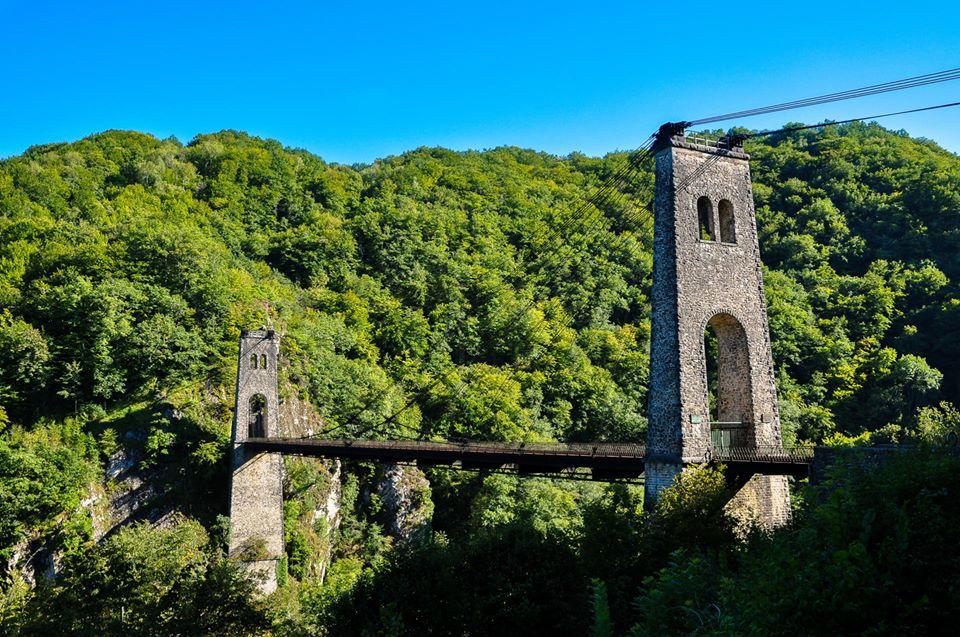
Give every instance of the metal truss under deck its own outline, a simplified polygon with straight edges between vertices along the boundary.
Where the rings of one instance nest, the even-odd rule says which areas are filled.
[[[648,456],[645,445],[618,443],[565,443],[443,442],[408,440],[376,440],[285,438],[250,438],[244,443],[250,451],[306,456],[404,463],[415,463],[419,466],[442,465],[476,469],[514,467],[519,473],[538,474],[556,474],[586,467],[594,480],[610,480],[637,477],[643,473],[646,462],[673,460]],[[723,463],[731,473],[754,474],[808,476],[813,457],[813,447],[788,448],[717,448],[696,463]]]

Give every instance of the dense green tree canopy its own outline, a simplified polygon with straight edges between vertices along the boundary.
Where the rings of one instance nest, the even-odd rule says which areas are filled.
[[[135,133],[109,131],[72,144],[41,145],[0,165],[0,399],[7,416],[22,425],[96,405],[105,407],[201,377],[226,365],[238,329],[272,320],[284,325],[296,382],[314,398],[331,424],[374,425],[409,399],[416,405],[400,422],[444,435],[574,439],[639,439],[643,434],[650,272],[648,208],[652,175],[642,171],[623,188],[624,198],[599,210],[578,204],[621,164],[623,156],[561,158],[514,148],[462,153],[425,148],[353,168],[327,164],[315,156],[233,131],[201,136],[187,145]],[[935,146],[872,125],[854,124],[761,139],[750,144],[774,348],[787,428],[806,441],[894,426],[909,434],[918,407],[956,398],[960,388],[956,328],[960,183],[958,159]]]
[[[512,147],[465,153],[426,147],[364,165],[332,165],[309,153],[233,131],[198,136],[188,144],[133,132],[109,131],[73,143],[39,146],[0,162],[0,532],[0,558],[43,538],[68,556],[89,551],[90,530],[78,515],[93,477],[119,448],[132,448],[176,507],[214,530],[225,503],[233,360],[239,330],[269,323],[284,334],[283,387],[316,406],[328,430],[347,435],[529,440],[643,440],[648,365],[652,173],[647,165],[599,208],[581,202],[621,167],[626,155],[560,157]],[[771,332],[785,436],[789,443],[848,438],[889,442],[948,438],[956,429],[960,365],[960,159],[930,142],[864,123],[752,139],[749,143]],[[528,551],[552,563],[539,574],[586,608],[592,600],[620,630],[631,621],[654,621],[659,602],[639,601],[640,616],[628,613],[643,577],[667,566],[670,552],[679,550],[674,569],[644,599],[667,599],[680,584],[723,557],[710,547],[729,544],[722,520],[711,518],[718,536],[697,537],[686,513],[668,521],[641,521],[632,492],[579,490],[546,482],[524,487],[493,479],[459,481],[433,474],[436,528],[451,537],[395,551],[378,523],[365,468],[352,467],[345,481],[345,516],[326,586],[312,585],[308,555],[320,532],[295,525],[308,517],[303,501],[288,510],[288,574],[304,584],[304,606],[351,631],[341,611],[379,599],[384,619],[410,628],[422,620],[394,607],[389,584],[414,565],[426,573],[457,562],[480,574],[494,555]],[[181,542],[197,551],[181,572],[156,562],[156,577],[172,578],[199,595],[243,595],[217,556],[218,546],[185,527],[177,536],[124,535],[69,566],[68,581],[84,582],[122,564],[116,546],[154,553],[163,542]],[[449,589],[470,602],[461,615],[501,624],[492,604],[530,602],[522,611],[533,622],[553,615],[552,600],[539,600],[511,564],[499,564],[499,577],[517,587],[509,598],[470,598],[470,589],[443,584],[417,591],[426,600]],[[635,547],[637,538],[661,547],[661,554],[616,552],[598,528]],[[142,597],[118,586],[97,604]],[[67,592],[52,588],[36,608],[50,610]],[[585,631],[590,618],[578,614],[564,630]],[[717,485],[701,484],[707,498]]]

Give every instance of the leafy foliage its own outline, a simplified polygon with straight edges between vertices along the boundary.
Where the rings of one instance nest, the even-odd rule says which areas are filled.
[[[0,399],[7,416],[23,424],[176,387],[222,367],[240,330],[270,318],[285,324],[296,382],[309,391],[329,422],[367,430],[412,398],[416,404],[398,424],[447,436],[522,439],[635,439],[643,435],[650,272],[649,226],[615,208],[585,212],[602,216],[598,224],[573,215],[581,198],[620,164],[623,156],[559,158],[514,148],[462,153],[424,148],[366,166],[332,166],[311,155],[232,131],[200,136],[189,144],[112,130],[68,145],[40,146],[0,163],[0,289],[7,309],[0,321]],[[787,427],[803,441],[894,425],[913,430],[917,408],[959,398],[960,383],[948,316],[957,303],[954,218],[960,191],[957,159],[935,146],[871,125],[854,124],[752,141],[757,211],[765,262],[771,326]],[[652,177],[645,172],[623,188],[630,205],[644,209]]]
[[[68,432],[42,428],[31,432],[15,429],[0,439],[0,559],[10,559],[17,544],[36,535],[49,535],[57,539],[57,543],[63,545],[63,534],[78,526],[85,531],[89,525],[89,518],[85,519],[78,511],[87,481],[93,477],[93,467],[89,457],[82,452],[83,446],[78,450]]]
[[[21,635],[69,634],[74,635],[152,635],[161,636],[177,634],[230,635],[252,635],[260,633],[266,626],[262,613],[251,603],[253,583],[241,575],[236,565],[207,553],[208,535],[198,523],[185,521],[167,530],[154,530],[144,524],[124,529],[90,552],[66,565],[64,572],[54,583],[45,583],[27,606]]]
[[[269,323],[284,332],[284,383],[319,408],[327,429],[344,435],[583,441],[643,439],[649,353],[650,227],[644,220],[653,179],[646,169],[622,186],[624,204],[579,210],[581,200],[622,165],[624,155],[559,157],[508,147],[473,153],[425,147],[362,166],[331,165],[306,152],[230,130],[199,136],[186,145],[133,132],[107,131],[70,144],[41,145],[0,164],[0,556],[7,558],[25,541],[43,540],[76,557],[65,576],[85,585],[124,572],[130,587],[117,580],[69,617],[55,615],[69,594],[58,585],[31,598],[15,581],[4,587],[0,616],[25,618],[25,606],[64,626],[114,626],[106,606],[137,604],[137,620],[179,630],[145,591],[151,578],[173,581],[196,606],[221,594],[254,615],[230,566],[217,557],[223,538],[208,544],[189,523],[176,532],[123,531],[126,548],[152,565],[140,581],[117,552],[120,538],[93,547],[83,504],[98,464],[132,453],[181,511],[215,529],[226,486],[233,357],[239,330]],[[700,632],[766,626],[747,612],[736,617],[725,603],[747,604],[706,572],[761,578],[734,548],[736,541],[720,507],[726,486],[711,472],[693,473],[655,517],[641,515],[637,491],[620,486],[604,491],[557,482],[432,475],[435,535],[418,544],[396,547],[383,530],[368,467],[350,467],[344,479],[342,523],[334,535],[314,523],[317,475],[291,475],[286,525],[291,610],[276,630],[313,635],[337,625],[347,634],[366,629],[348,612],[376,603],[383,632],[468,624],[476,634],[503,629],[509,618],[503,607],[559,633],[648,631]],[[956,438],[960,390],[960,159],[933,144],[873,125],[849,124],[749,141],[773,350],[785,437],[790,443],[847,440],[948,442]],[[471,577],[431,584],[426,580],[461,563]],[[181,545],[186,563],[166,564],[155,551]],[[329,548],[335,560],[322,570],[309,555]],[[855,564],[881,578],[880,566],[861,560]],[[785,534],[771,544],[800,551]],[[567,599],[544,596],[546,581]],[[822,521],[820,532],[849,532]],[[868,599],[890,605],[883,591]],[[545,563],[525,561],[521,548]]]

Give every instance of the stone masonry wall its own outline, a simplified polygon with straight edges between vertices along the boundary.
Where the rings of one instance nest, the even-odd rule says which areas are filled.
[[[258,330],[243,332],[240,339],[235,411],[232,438],[234,444],[230,507],[231,528],[229,553],[244,563],[247,570],[259,579],[261,593],[266,594],[273,592],[277,585],[276,566],[284,554],[283,533],[283,466],[280,454],[248,454],[242,445],[248,436],[251,417],[250,400],[260,394],[265,401],[264,433],[268,436],[277,436],[279,432],[278,366],[279,338],[273,331]]]
[[[719,346],[719,418],[746,424],[746,446],[780,446],[781,437],[748,157],[739,150],[724,150],[691,144],[681,137],[673,137],[656,155],[654,262],[648,449],[651,459],[679,464],[703,461],[711,449],[704,333],[709,324],[716,332]],[[729,202],[735,224],[735,242],[701,240],[698,201],[703,196],[709,200],[713,229],[720,229],[719,209],[722,201]],[[760,506],[760,518],[772,520],[782,516],[785,480],[751,480],[756,497],[744,498]],[[648,472],[646,493],[650,506],[655,503],[663,481]]]
[[[757,524],[770,528],[782,525],[789,521],[791,514],[789,491],[789,484],[787,476],[764,475],[756,474],[737,492],[727,505],[726,510],[739,524],[740,528],[746,528],[750,525]]]

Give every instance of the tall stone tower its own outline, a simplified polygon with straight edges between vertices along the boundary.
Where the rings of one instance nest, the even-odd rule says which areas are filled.
[[[721,447],[780,448],[781,436],[748,156],[739,144],[702,142],[697,144],[683,136],[662,133],[657,143],[654,221],[654,264],[646,483],[646,502],[653,507],[661,491],[672,483],[685,463],[702,462]],[[788,487],[785,476],[754,476],[749,479],[730,505],[739,516],[748,515],[766,525],[775,525],[789,516]],[[706,348],[706,330],[713,330],[717,345],[714,404],[710,409]]]
[[[279,436],[278,366],[279,338],[272,330],[243,331],[240,340],[236,392],[236,406],[232,431],[233,451],[233,467],[230,504],[231,527],[229,554],[245,563],[246,569],[260,579],[260,590],[264,595],[273,592],[277,586],[276,566],[284,553],[283,532],[282,459],[279,454],[249,453],[242,444],[250,437]]]

